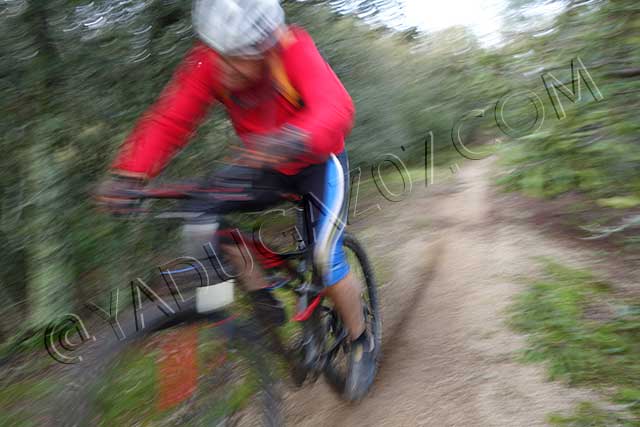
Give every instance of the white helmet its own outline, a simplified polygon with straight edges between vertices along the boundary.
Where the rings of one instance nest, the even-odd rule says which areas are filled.
[[[257,56],[273,46],[277,41],[276,30],[285,23],[284,13],[279,0],[195,0],[193,11],[193,25],[198,36],[213,49],[224,55],[235,56]]]

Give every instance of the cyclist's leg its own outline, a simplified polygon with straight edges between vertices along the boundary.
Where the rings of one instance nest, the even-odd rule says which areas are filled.
[[[247,168],[239,168],[231,166],[225,169],[219,174],[215,175],[213,181],[224,186],[229,184],[241,188],[241,198],[232,197],[227,204],[229,212],[236,212],[261,211],[282,201],[281,193],[287,191],[288,177],[275,171],[259,170],[252,170],[247,174]],[[235,240],[231,229],[226,231],[221,242],[221,247],[236,273],[236,278],[243,290],[250,292],[255,292],[268,286],[261,263],[262,257],[256,249],[260,242],[254,242],[252,236],[244,236],[245,242],[238,242],[237,238],[239,234],[235,232]]]
[[[346,151],[337,155],[333,155],[323,164],[311,166],[303,171],[297,181],[300,193],[309,195],[311,199],[315,236],[314,261],[323,278],[329,298],[333,301],[352,339],[356,339],[363,333],[365,326],[361,298],[362,286],[349,271],[349,266],[347,262],[342,243],[345,228],[347,223],[349,194],[349,172]]]
[[[366,328],[362,298],[361,299],[362,285],[350,272],[342,242],[348,214],[349,184],[349,175],[346,153],[332,155],[325,164],[313,166],[304,170],[305,178],[298,183],[304,186],[312,201],[314,218],[315,244],[314,263],[321,273],[329,296],[349,333],[351,340],[346,381],[344,391],[344,397],[350,400],[360,399],[366,394],[372,383],[376,372],[375,351],[375,342]]]
[[[286,183],[286,176],[275,172],[259,170],[230,165],[202,180],[199,185],[198,191],[207,196],[185,204],[188,211],[202,212],[201,216],[192,220],[186,227],[201,229],[205,232],[216,230],[220,248],[224,255],[231,265],[233,272],[225,272],[221,276],[226,276],[231,273],[243,290],[249,292],[264,288],[267,284],[259,260],[255,259],[256,254],[249,250],[253,245],[248,236],[241,235],[238,230],[225,229],[217,230],[218,216],[226,213],[260,211],[281,201],[281,193]],[[208,230],[206,226],[209,221],[213,226],[213,230]],[[209,235],[203,240],[209,240],[214,236]]]

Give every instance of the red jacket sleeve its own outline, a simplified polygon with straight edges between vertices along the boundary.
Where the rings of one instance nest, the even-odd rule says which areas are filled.
[[[215,89],[216,83],[213,53],[205,45],[197,44],[187,55],[176,70],[172,79],[165,88],[157,101],[141,118],[131,134],[124,142],[112,166],[115,171],[129,175],[151,178],[158,174],[179,149],[185,146],[215,99]]]
[[[294,87],[299,91],[304,103],[304,108],[286,124],[300,128],[309,135],[308,143],[311,154],[308,160],[312,163],[318,163],[324,161],[330,154],[342,151],[345,139],[351,131],[354,122],[355,110],[352,99],[334,72],[320,54],[309,34],[299,28],[291,29],[296,40],[285,49],[282,58],[285,69]]]

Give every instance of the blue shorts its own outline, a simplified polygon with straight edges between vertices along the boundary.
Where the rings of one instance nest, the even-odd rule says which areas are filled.
[[[350,270],[343,247],[343,238],[348,216],[349,192],[349,172],[347,155],[344,151],[339,154],[330,156],[326,162],[309,166],[294,175],[285,175],[275,171],[250,171],[232,166],[217,172],[202,183],[211,199],[205,202],[188,202],[189,209],[217,214],[245,211],[263,210],[282,201],[282,193],[291,193],[308,197],[311,202],[312,225],[314,232],[314,264],[322,276],[325,286],[332,286],[345,277]],[[214,188],[225,187],[241,190],[232,192],[224,191],[216,192]]]
[[[349,271],[349,267],[343,247],[343,238],[348,216],[349,192],[349,172],[346,151],[337,155],[333,155],[324,163],[307,167],[298,174],[290,177],[294,183],[298,194],[306,194],[310,196],[312,208],[313,226],[315,236],[314,263],[321,273],[325,286],[332,286],[345,277]]]

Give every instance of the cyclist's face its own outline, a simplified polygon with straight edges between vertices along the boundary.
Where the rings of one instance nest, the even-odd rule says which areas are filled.
[[[264,58],[252,58],[221,56],[220,62],[222,83],[227,89],[234,90],[240,90],[251,86],[262,78],[265,68],[265,62]]]

